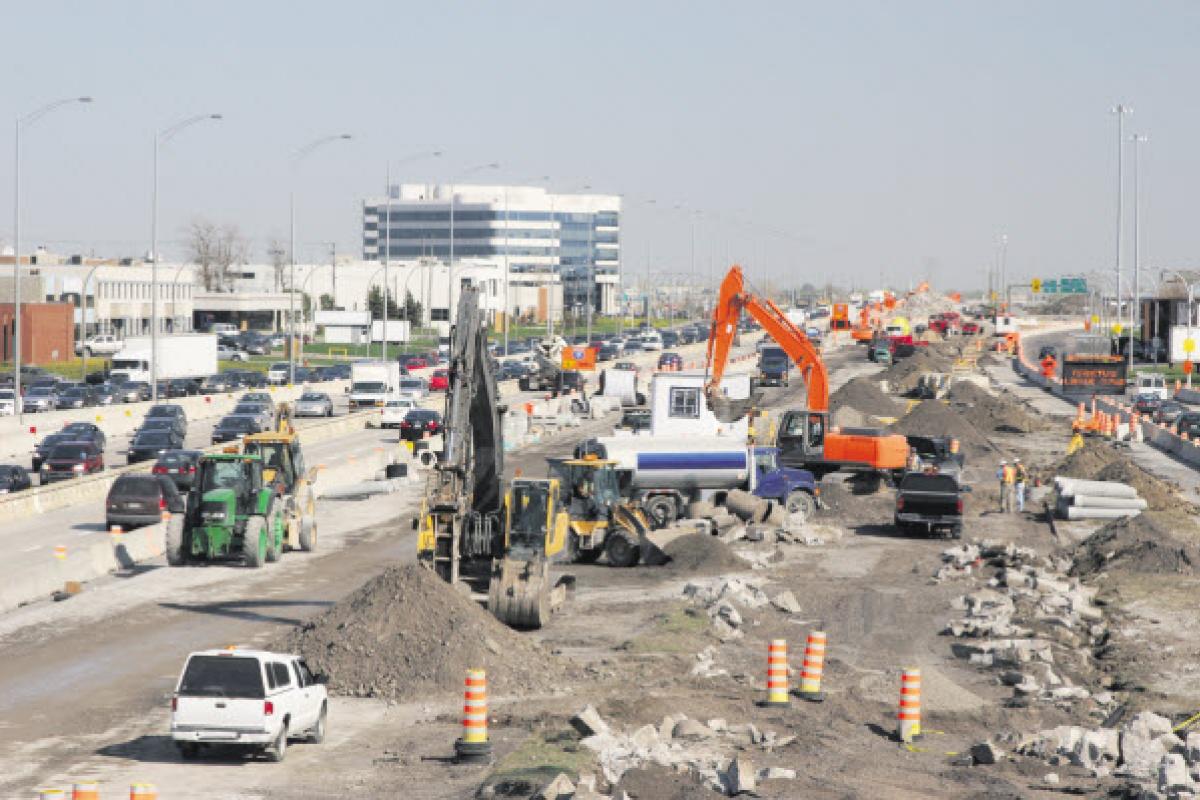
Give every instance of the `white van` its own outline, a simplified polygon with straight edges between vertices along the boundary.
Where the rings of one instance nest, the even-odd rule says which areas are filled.
[[[663,348],[662,336],[656,331],[650,330],[644,332],[638,337],[642,344],[643,349],[648,351],[657,350],[661,351]]]
[[[289,740],[302,738],[314,743],[323,743],[326,732],[328,701],[324,678],[314,676],[300,656],[245,649],[231,648],[196,652],[188,657],[172,698],[170,730],[172,738],[184,758],[195,758],[203,747],[213,745],[240,746],[265,752],[271,761],[283,761]]]
[[[1130,396],[1149,395],[1157,397],[1162,400],[1171,399],[1172,394],[1163,375],[1158,373],[1138,372],[1135,376],[1133,384],[1130,390]]]

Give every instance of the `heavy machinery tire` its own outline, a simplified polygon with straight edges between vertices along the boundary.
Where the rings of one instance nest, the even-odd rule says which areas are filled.
[[[262,517],[254,516],[247,521],[243,538],[243,555],[245,566],[253,568],[261,568],[265,562],[267,557],[266,528],[266,521]]]
[[[326,736],[327,718],[327,705],[323,705],[320,712],[317,722],[309,733],[308,740],[310,743],[319,744],[324,742]]]
[[[666,495],[657,495],[646,500],[643,504],[643,511],[652,523],[653,528],[658,529],[671,525],[677,517],[677,507],[674,499]]]
[[[302,517],[300,525],[299,540],[300,550],[307,552],[311,552],[315,550],[317,539],[317,524],[314,516],[310,514]]]
[[[593,548],[586,550],[580,550],[575,560],[578,564],[595,564],[603,553],[603,548]]]
[[[184,520],[182,516],[173,516],[166,525],[165,536],[165,552],[166,560],[169,566],[180,566],[185,564],[187,559],[187,552],[185,545]]]
[[[282,727],[279,736],[267,751],[267,756],[268,760],[274,763],[279,763],[283,761],[286,755],[287,750],[288,730],[286,722]]]
[[[789,493],[786,499],[785,506],[789,514],[800,517],[801,521],[806,521],[816,512],[816,504],[813,496],[803,490],[797,489]]]
[[[640,558],[640,548],[638,543],[631,541],[627,536],[620,532],[615,532],[610,534],[605,546],[605,552],[607,560],[610,566],[623,568],[635,566]]]

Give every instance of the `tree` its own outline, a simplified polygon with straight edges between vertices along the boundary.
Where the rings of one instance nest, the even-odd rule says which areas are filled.
[[[276,239],[272,239],[269,246],[268,252],[272,259],[274,292],[281,292],[285,283],[286,268],[289,263],[287,257],[287,252],[282,243]]]
[[[383,319],[383,292],[381,288],[377,286],[372,286],[369,291],[368,298],[368,306],[370,310],[372,319]],[[400,318],[398,307],[393,296],[389,294],[388,301],[388,319],[396,319]]]
[[[326,311],[335,309],[335,299],[331,294],[325,293],[321,293],[319,300],[319,304],[320,310]]]
[[[421,303],[417,301],[410,291],[406,289],[403,318],[415,324],[419,324],[422,318],[423,307]]]
[[[235,265],[245,264],[250,256],[249,244],[236,225],[230,224],[219,226],[201,218],[191,222],[188,238],[191,259],[198,267],[205,291],[231,291],[233,278],[231,268]]]

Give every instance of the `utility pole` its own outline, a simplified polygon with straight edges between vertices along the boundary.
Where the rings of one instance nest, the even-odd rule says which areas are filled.
[[[1118,322],[1121,318],[1121,308],[1120,310],[1122,281],[1121,267],[1123,215],[1123,163],[1124,133],[1124,119],[1126,115],[1134,113],[1132,108],[1119,104],[1112,109],[1117,118],[1117,159],[1116,204],[1115,268],[1116,278],[1116,311],[1114,317]]]
[[[1133,331],[1136,326],[1139,331],[1139,338],[1144,341],[1145,337],[1141,329],[1140,281],[1139,220],[1140,193],[1139,186],[1140,145],[1149,140],[1146,136],[1135,134],[1129,138],[1134,147],[1133,160],[1133,242],[1133,296],[1130,313],[1129,372],[1133,367],[1133,351],[1132,342]]]

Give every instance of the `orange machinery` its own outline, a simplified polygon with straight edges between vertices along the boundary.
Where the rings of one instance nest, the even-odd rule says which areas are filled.
[[[720,386],[741,312],[748,312],[785,351],[797,366],[807,386],[807,408],[786,410],[778,426],[777,442],[780,465],[808,469],[819,478],[824,474],[843,470],[880,473],[897,473],[905,468],[909,449],[905,436],[887,434],[875,429],[830,429],[828,411],[829,395],[826,369],[818,351],[804,333],[769,299],[760,299],[746,291],[741,267],[734,265],[724,279],[713,315],[712,335],[708,343],[706,371],[709,375],[704,391],[708,406],[719,420],[728,423],[742,418],[761,398],[761,392],[746,399],[731,399],[721,393]]]
[[[851,332],[852,339],[859,344],[869,344],[874,338],[877,332],[882,330],[882,312],[881,303],[864,303],[860,311],[858,323]]]
[[[834,303],[832,306],[829,327],[830,332],[835,331],[850,330],[851,328],[848,311],[848,304],[844,303]]]

